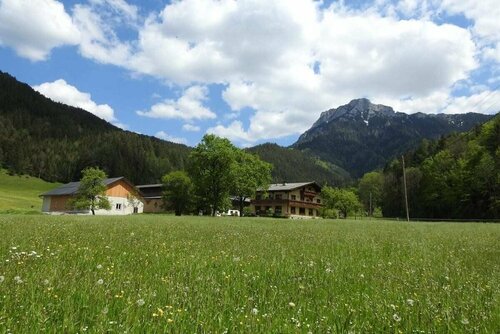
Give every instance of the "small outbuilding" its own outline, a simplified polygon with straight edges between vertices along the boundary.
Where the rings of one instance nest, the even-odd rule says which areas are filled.
[[[103,183],[106,187],[106,195],[111,205],[111,210],[105,210],[101,209],[95,211],[96,215],[124,215],[136,213],[142,213],[144,208],[143,197],[139,190],[129,181],[123,177],[103,179]],[[42,212],[50,214],[91,214],[90,210],[74,210],[69,207],[69,200],[76,195],[80,186],[80,182],[70,182],[40,195],[43,199]]]
[[[161,184],[153,184],[141,185],[135,186],[139,189],[143,196],[144,202],[144,213],[159,213],[165,211],[162,198],[164,190],[164,185],[160,183]]]

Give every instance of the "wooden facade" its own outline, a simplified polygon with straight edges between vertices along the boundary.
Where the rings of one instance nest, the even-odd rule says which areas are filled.
[[[137,187],[143,195],[144,201],[144,213],[158,213],[165,212],[165,210],[162,197],[164,189],[163,184],[149,184],[147,185],[138,185]]]
[[[293,218],[314,218],[320,216],[320,210],[323,206],[321,195],[321,187],[314,182],[306,182],[304,183],[287,183],[270,185],[268,191],[257,191],[256,198],[251,201],[251,211],[257,215],[268,215],[283,216]]]
[[[103,180],[106,187],[106,194],[111,205],[111,210],[97,210],[95,214],[114,215],[120,215],[136,213],[142,213],[144,205],[142,197],[139,191],[128,181],[124,178],[115,178]],[[57,214],[67,213],[88,214],[90,210],[73,210],[70,206],[70,200],[76,195],[79,186],[79,182],[71,182],[41,195],[43,198],[42,212]]]

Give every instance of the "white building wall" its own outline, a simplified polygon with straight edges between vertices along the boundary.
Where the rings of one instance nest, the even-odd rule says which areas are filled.
[[[116,197],[108,196],[108,199],[111,205],[111,210],[107,210],[101,209],[95,211],[95,215],[129,215],[134,213],[134,205],[126,198],[120,197]],[[50,196],[45,196],[42,207],[42,212],[49,213],[55,215],[67,214],[68,213],[82,215],[92,215],[92,212],[90,210],[74,211],[68,211],[64,212],[58,211],[50,211]],[[144,205],[143,201],[137,200],[135,204],[137,209],[137,213],[143,213]]]
[[[111,210],[95,210],[96,215],[128,215],[134,213],[134,206],[127,198],[119,197],[114,197],[108,196],[108,199],[111,205]],[[137,200],[136,206],[137,208],[137,213],[143,213],[144,205],[142,201]]]

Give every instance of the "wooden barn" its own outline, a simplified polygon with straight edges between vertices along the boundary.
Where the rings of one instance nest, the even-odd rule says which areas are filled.
[[[96,214],[103,215],[124,215],[143,212],[144,206],[142,195],[133,184],[123,177],[105,179],[103,182],[107,189],[106,194],[111,204],[111,210],[96,210]],[[90,210],[72,210],[69,206],[69,200],[76,195],[81,182],[70,182],[40,195],[43,199],[42,212],[52,214],[62,214],[66,213],[77,214],[91,214]]]
[[[136,186],[141,192],[143,196],[144,202],[144,213],[159,213],[165,211],[163,204],[162,196],[163,194],[164,188],[163,184],[148,184],[146,185],[140,185]]]

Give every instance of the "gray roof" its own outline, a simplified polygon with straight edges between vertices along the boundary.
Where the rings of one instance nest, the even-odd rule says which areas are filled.
[[[161,187],[165,186],[161,183],[157,184],[150,184],[142,185],[138,185],[135,187],[140,189],[143,188],[150,188]]]
[[[76,194],[80,185],[80,182],[70,182],[59,187],[51,190],[40,195],[43,196],[49,196],[68,195],[72,195]],[[107,186],[113,183],[122,179],[124,179],[124,177],[117,177],[115,178],[108,178],[103,180],[103,184]]]
[[[287,191],[303,187],[308,185],[315,184],[319,187],[321,186],[317,185],[315,181],[310,181],[312,182],[289,183],[284,183],[270,184],[268,190],[266,191]],[[262,188],[257,190],[262,191]]]

